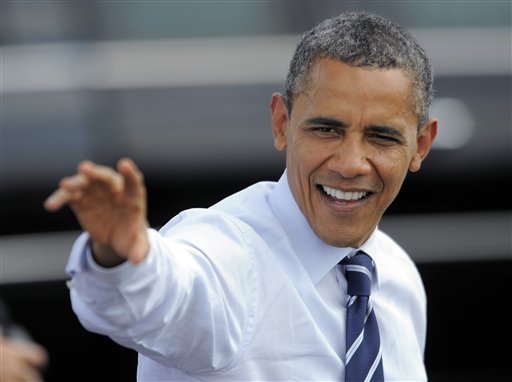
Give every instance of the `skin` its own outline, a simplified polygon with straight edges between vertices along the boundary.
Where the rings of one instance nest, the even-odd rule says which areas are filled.
[[[430,120],[418,131],[418,117],[414,114],[411,102],[411,80],[405,72],[395,69],[379,69],[355,67],[329,59],[321,59],[313,66],[307,86],[301,93],[295,95],[291,116],[280,94],[274,94],[270,103],[275,147],[279,150],[286,150],[288,179],[293,196],[310,225],[319,238],[331,245],[341,247],[360,247],[374,231],[385,211],[398,194],[408,171],[419,171],[422,161],[427,155],[437,132],[437,120]],[[366,196],[359,200],[338,199],[328,195],[322,190],[323,186],[347,192],[366,192]]]
[[[72,209],[83,229],[89,233],[92,241],[93,255],[96,261],[104,267],[111,267],[119,264],[128,259],[136,264],[141,262],[145,257],[149,249],[149,243],[147,231],[148,224],[146,214],[147,209],[146,192],[142,174],[132,160],[124,158],[118,162],[117,170],[96,164],[90,161],[84,161],[79,164],[76,174],[62,179],[57,190],[46,199],[44,206],[49,211],[56,211],[68,204]]]
[[[44,348],[37,344],[33,343],[11,340],[0,335],[0,382],[9,382],[38,381],[42,380],[41,369],[47,364],[48,358],[47,354]]]
[[[295,96],[291,116],[280,94],[274,94],[271,101],[272,125],[276,150],[287,150],[288,180],[294,197],[315,233],[326,243],[336,246],[359,247],[372,234],[386,209],[397,195],[408,171],[418,171],[437,133],[437,120],[430,120],[417,132],[418,121],[410,103],[411,81],[403,71],[357,68],[324,58],[313,66],[307,88]],[[122,159],[114,169],[86,161],[79,164],[76,174],[62,179],[57,190],[45,201],[45,209],[55,211],[69,204],[83,229],[89,232],[95,260],[105,267],[115,266],[128,259],[136,264],[144,259],[149,250],[146,196],[142,173],[131,159]],[[339,200],[325,194],[321,186],[352,192],[367,192],[366,196],[358,201]]]

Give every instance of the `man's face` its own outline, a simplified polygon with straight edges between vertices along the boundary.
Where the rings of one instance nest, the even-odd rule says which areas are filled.
[[[312,68],[307,88],[295,96],[291,116],[280,94],[274,94],[271,103],[275,147],[279,150],[287,149],[287,163],[288,179],[293,196],[315,233],[326,243],[336,246],[359,247],[373,232],[386,209],[396,197],[408,171],[417,171],[428,152],[437,130],[437,120],[429,121],[418,135],[417,128],[418,120],[412,109],[410,78],[402,70],[374,69],[353,67],[334,60],[322,59]]]

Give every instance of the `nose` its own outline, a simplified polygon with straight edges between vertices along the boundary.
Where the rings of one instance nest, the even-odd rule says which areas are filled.
[[[347,179],[353,178],[370,173],[372,168],[369,156],[369,149],[361,139],[355,136],[351,136],[348,134],[342,139],[340,139],[327,163],[329,169],[337,173]]]

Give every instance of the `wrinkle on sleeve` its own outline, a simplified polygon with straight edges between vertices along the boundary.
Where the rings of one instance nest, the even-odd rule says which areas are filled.
[[[74,310],[87,330],[107,335],[117,342],[133,349],[165,365],[191,373],[198,373],[222,370],[233,365],[251,337],[256,305],[257,274],[254,263],[254,254],[258,245],[262,245],[253,231],[243,223],[209,210],[194,210],[183,215],[160,233],[150,229],[150,252],[141,264],[135,265],[128,262],[111,269],[100,268],[85,252],[84,269],[73,275],[71,296]]]

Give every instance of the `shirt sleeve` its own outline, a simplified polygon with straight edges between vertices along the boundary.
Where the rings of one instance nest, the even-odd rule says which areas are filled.
[[[89,249],[87,234],[83,234],[75,243],[66,269],[72,277],[71,286],[71,297],[73,309],[85,328],[96,333],[107,335],[120,344],[133,349],[165,365],[192,373],[208,372],[230,367],[249,340],[252,333],[257,285],[251,236],[253,232],[227,218],[212,214],[195,214],[166,229],[164,234],[149,229],[150,251],[142,263],[137,265],[127,262],[113,268],[102,268],[94,262]]]

